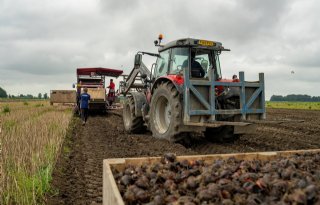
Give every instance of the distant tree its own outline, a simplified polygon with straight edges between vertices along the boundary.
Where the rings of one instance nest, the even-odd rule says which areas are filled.
[[[44,99],[47,99],[48,98],[48,94],[46,92],[43,96]]]
[[[292,94],[285,96],[277,95],[273,95],[271,96],[270,101],[283,101],[300,102],[320,102],[320,96],[316,97],[312,97],[308,95],[303,95]]]
[[[312,96],[312,101],[315,102],[320,102],[320,96],[316,97],[315,95],[313,98]]]
[[[26,97],[28,99],[33,99],[35,97],[33,95],[29,94],[27,94]]]
[[[0,97],[5,98],[7,98],[8,95],[7,95],[6,91],[2,88],[0,86]]]
[[[270,101],[284,101],[283,97],[284,99],[284,97],[280,95],[272,95],[270,99]]]
[[[42,98],[42,94],[40,92],[38,95],[39,100],[40,99]]]

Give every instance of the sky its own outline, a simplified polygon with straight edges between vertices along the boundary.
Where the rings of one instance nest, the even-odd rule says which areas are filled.
[[[79,67],[102,67],[118,69],[123,69],[125,73],[129,73],[133,66],[134,55],[139,51],[158,52],[153,43],[161,32],[164,36],[163,43],[186,37],[218,41],[231,50],[220,55],[223,78],[229,78],[240,71],[244,71],[246,80],[258,80],[258,72],[265,72],[266,94],[268,100],[272,95],[305,94],[313,96],[320,96],[320,20],[320,1],[276,0],[265,1],[255,0],[173,0],[152,1],[144,0],[0,0],[0,87],[4,88],[8,94],[27,94],[50,93],[50,90],[61,89],[72,89],[72,84],[76,82],[75,70]]]

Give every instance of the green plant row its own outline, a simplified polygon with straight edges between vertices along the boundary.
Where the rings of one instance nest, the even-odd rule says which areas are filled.
[[[0,103],[0,128],[2,128],[2,132],[0,132],[0,159],[0,204],[8,205],[15,204],[45,204],[45,196],[48,194],[54,194],[58,191],[53,189],[50,185],[52,178],[52,174],[58,154],[61,149],[62,143],[67,132],[72,115],[71,109],[67,108],[56,107],[50,106],[48,102],[40,102],[28,101],[26,102],[10,102]]]
[[[275,108],[292,109],[297,109],[314,110],[320,110],[320,102],[272,102],[268,101],[267,103],[266,101],[266,107],[269,108]]]

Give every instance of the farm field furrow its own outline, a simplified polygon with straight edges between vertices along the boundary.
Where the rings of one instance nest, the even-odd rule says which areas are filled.
[[[123,126],[121,114],[117,113],[110,113],[106,116],[90,116],[86,126],[81,126],[80,121],[77,123],[76,128],[71,136],[65,140],[65,144],[63,150],[67,150],[61,155],[54,172],[53,181],[53,186],[60,191],[56,196],[48,196],[47,204],[102,204],[102,160],[109,158],[119,158],[155,156],[161,156],[165,153],[170,152],[181,155],[211,154],[267,151],[306,149],[311,149],[320,148],[319,124],[320,116],[320,111],[279,109],[267,109],[268,119],[273,120],[289,119],[298,120],[305,120],[301,123],[294,122],[294,123],[275,125],[258,125],[257,134],[251,134],[243,135],[240,139],[233,143],[212,143],[200,138],[191,139],[188,144],[182,143],[178,143],[172,144],[166,141],[152,138],[151,133],[141,134],[137,135],[125,133]]]

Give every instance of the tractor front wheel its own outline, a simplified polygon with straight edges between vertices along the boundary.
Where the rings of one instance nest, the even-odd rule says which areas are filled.
[[[159,85],[154,92],[151,102],[150,111],[150,128],[152,133],[154,137],[171,141],[176,141],[177,139],[176,137],[179,133],[179,127],[181,124],[181,108],[180,95],[178,91],[172,83],[168,82],[164,82]]]

